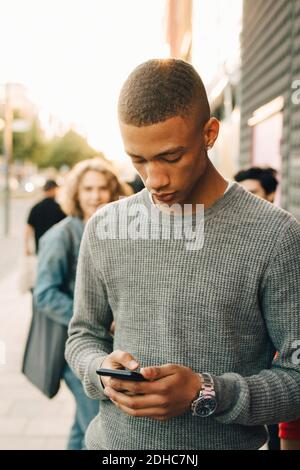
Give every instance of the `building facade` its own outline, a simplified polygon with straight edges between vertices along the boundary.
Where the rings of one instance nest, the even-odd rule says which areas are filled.
[[[167,31],[166,40],[170,47],[170,55],[191,62],[199,73],[205,85],[208,95],[212,114],[221,121],[219,138],[209,155],[215,166],[226,177],[231,178],[239,166],[239,137],[240,121],[239,98],[240,68],[240,34],[242,19],[242,0],[194,0],[170,0],[166,1],[167,9]]]
[[[268,165],[274,167],[278,170],[281,179],[280,196],[279,204],[300,219],[300,0],[244,0],[243,25],[241,44],[242,55],[241,66],[241,81],[240,85],[241,97],[240,166],[245,167],[251,165]]]

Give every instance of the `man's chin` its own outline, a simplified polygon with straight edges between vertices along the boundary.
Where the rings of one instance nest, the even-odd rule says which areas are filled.
[[[154,201],[156,205],[162,208],[164,207],[165,208],[169,211],[173,212],[174,214],[179,213],[181,214],[184,209],[184,203],[182,202],[182,198],[181,198],[177,196],[171,201],[167,202],[158,201]]]

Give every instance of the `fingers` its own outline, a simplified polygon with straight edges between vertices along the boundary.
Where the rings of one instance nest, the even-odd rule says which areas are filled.
[[[131,354],[120,350],[117,350],[107,356],[101,365],[102,368],[113,369],[121,369],[125,368],[129,369],[133,371],[139,367],[139,364]],[[99,378],[104,386],[108,386],[110,378],[106,377]]]
[[[117,350],[112,353],[108,355],[104,361],[103,360],[102,367],[105,368],[116,369],[125,368],[129,369],[133,371],[139,367],[139,364],[131,354],[123,351]]]
[[[131,397],[124,394],[116,391],[109,387],[105,389],[105,393],[117,407],[121,409],[128,414],[139,417],[146,416],[152,416],[154,415],[163,416],[168,405],[168,402],[166,398],[161,396],[156,395],[138,396]]]
[[[158,408],[167,406],[168,402],[166,398],[162,396],[156,395],[141,395],[129,396],[123,393],[117,391],[109,387],[105,388],[105,394],[113,401],[119,404],[127,407],[133,409],[142,409],[147,408],[158,407]]]
[[[117,350],[112,353],[111,353],[109,357],[113,365],[114,365],[119,367],[120,365],[123,367],[133,371],[139,367],[139,364],[135,359],[130,353],[118,350]],[[112,368],[116,368],[118,367],[114,367]]]
[[[156,395],[164,395],[169,394],[173,385],[173,379],[170,380],[170,375],[161,379],[152,381],[139,382],[122,380],[111,378],[106,383],[106,385],[115,390],[121,392],[129,392],[133,395],[149,395],[153,394]]]
[[[115,321],[113,321],[110,327],[110,332],[113,336],[115,332]]]
[[[107,385],[117,391],[122,392],[129,392],[135,395],[147,394],[158,393],[161,387],[156,384],[149,382],[140,382],[121,380],[113,378],[110,378],[109,382],[107,382]]]
[[[132,381],[120,380],[112,378],[111,377],[108,383],[108,386],[116,391],[123,392],[129,392],[135,395],[147,393],[150,393],[150,390],[144,390],[146,389],[141,386],[141,383]]]
[[[141,371],[142,375],[148,380],[156,380],[172,375],[176,373],[178,369],[178,366],[173,364],[165,364],[167,365],[159,366],[154,366],[142,368]]]

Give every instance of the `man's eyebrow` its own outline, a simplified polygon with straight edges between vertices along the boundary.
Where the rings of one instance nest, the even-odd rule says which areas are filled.
[[[175,154],[182,151],[184,151],[187,149],[184,147],[180,146],[178,147],[169,149],[154,156],[150,158],[153,158],[162,157],[162,156]],[[126,152],[129,156],[135,158],[139,158],[143,159],[143,157],[138,155],[133,154],[129,152]]]

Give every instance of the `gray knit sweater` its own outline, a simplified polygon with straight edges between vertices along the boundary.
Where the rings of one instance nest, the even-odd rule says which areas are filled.
[[[185,237],[174,236],[183,218],[172,215],[170,237],[165,236],[165,220],[160,210],[152,206],[146,189],[136,195],[101,208],[87,225],[81,246],[75,291],[74,315],[69,328],[66,357],[72,369],[83,381],[86,393],[92,398],[101,400],[99,414],[89,426],[86,439],[88,449],[257,449],[267,440],[265,424],[294,419],[300,415],[300,345],[300,226],[291,215],[248,193],[235,183],[204,215],[204,241],[197,250],[187,249]],[[144,366],[172,363],[190,367],[196,372],[210,372],[214,378],[218,402],[217,414],[208,418],[193,417],[189,412],[165,422],[132,417],[122,412],[105,396],[96,370],[107,354],[117,349],[129,352]],[[196,216],[188,216],[183,220],[193,221],[193,229],[203,226],[203,220],[196,220]],[[124,235],[128,212],[131,225],[129,240]],[[115,338],[110,337],[109,330],[113,318],[116,322]],[[273,360],[275,351],[279,351],[279,359]]]

